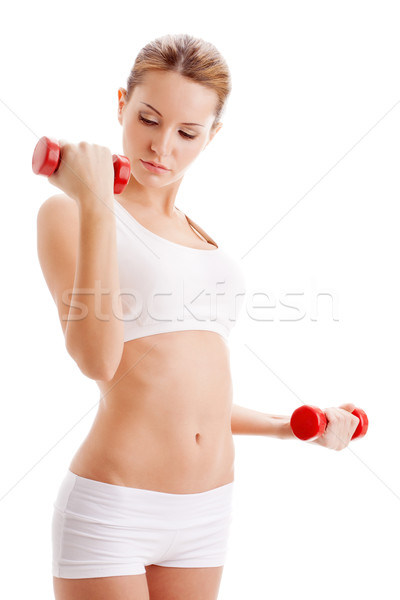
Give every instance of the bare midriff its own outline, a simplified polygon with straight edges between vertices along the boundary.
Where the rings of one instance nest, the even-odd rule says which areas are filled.
[[[90,431],[73,458],[69,468],[74,473],[83,477],[117,485],[178,494],[203,492],[234,481],[234,444],[231,430],[232,386],[228,346],[226,340],[216,332],[189,330],[157,334],[125,342],[121,361],[112,381],[98,381],[100,396],[98,411]]]

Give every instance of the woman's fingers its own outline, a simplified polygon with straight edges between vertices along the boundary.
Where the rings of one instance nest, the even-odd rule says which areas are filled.
[[[352,403],[346,403],[339,406],[339,408],[341,408],[350,412],[351,412],[356,409],[356,406]]]
[[[357,407],[351,403],[347,403],[337,407],[331,407],[324,409],[325,414],[328,422],[325,432],[316,442],[325,447],[335,450],[341,450],[347,447],[358,425],[359,421],[358,417],[350,413]]]

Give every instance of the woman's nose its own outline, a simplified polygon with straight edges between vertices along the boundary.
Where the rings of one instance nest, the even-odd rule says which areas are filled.
[[[172,132],[164,131],[164,132],[160,130],[153,133],[152,139],[151,148],[160,158],[162,157],[169,156],[171,152],[173,140],[172,137]]]

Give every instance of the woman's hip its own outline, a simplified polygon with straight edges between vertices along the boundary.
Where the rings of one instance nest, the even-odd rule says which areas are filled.
[[[207,525],[210,521],[223,519],[231,515],[234,481],[203,492],[178,494],[116,485],[82,477],[67,469],[54,503],[54,508],[64,514],[119,527],[148,527],[180,529],[195,524],[200,526]]]
[[[146,564],[195,567],[218,566],[224,564],[232,516],[233,482],[204,492],[189,494],[175,494],[115,485],[84,478],[68,470],[62,482],[55,500],[52,527],[53,563],[53,575],[60,577],[75,578],[144,573]]]

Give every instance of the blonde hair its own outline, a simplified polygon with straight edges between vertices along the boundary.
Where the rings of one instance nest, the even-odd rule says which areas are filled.
[[[224,58],[214,45],[202,39],[185,34],[167,34],[150,42],[141,49],[137,56],[127,81],[127,103],[129,100],[135,87],[143,82],[147,71],[171,71],[176,72],[189,79],[215,91],[218,99],[216,104],[215,117],[212,128],[216,127],[222,116],[227,100],[232,88],[230,71]]]

